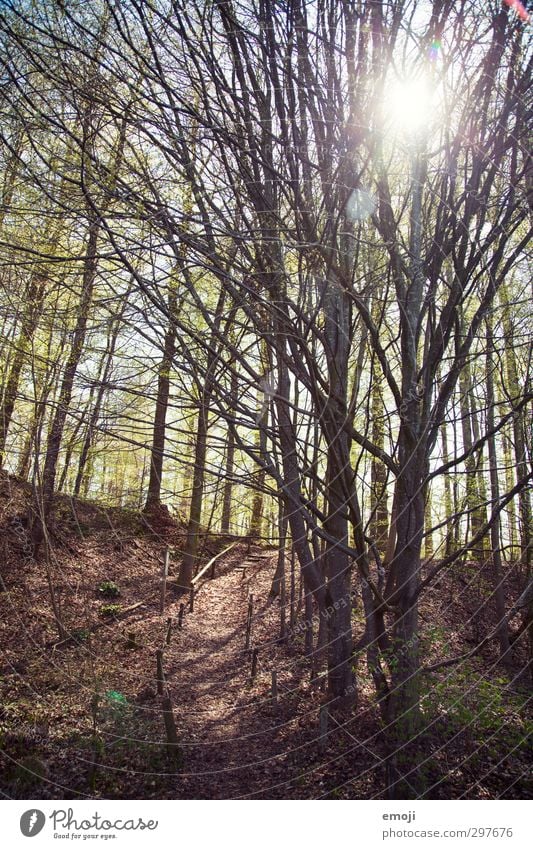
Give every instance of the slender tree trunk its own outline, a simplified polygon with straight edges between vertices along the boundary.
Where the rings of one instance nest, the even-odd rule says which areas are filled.
[[[466,497],[465,501],[468,512],[471,537],[476,537],[484,523],[479,467],[475,456],[470,452],[465,460],[466,480]],[[469,367],[465,366],[461,373],[459,381],[460,395],[460,406],[463,443],[465,451],[471,452],[474,441],[472,430],[473,414],[471,407],[471,376]],[[472,555],[482,562],[484,558],[484,546],[481,539],[472,550]]]
[[[324,527],[333,542],[327,541],[324,559],[327,578],[328,662],[328,684],[331,698],[353,703],[356,697],[355,682],[352,667],[352,655],[353,649],[351,621],[350,562],[347,554],[339,548],[336,542],[348,546],[348,511],[345,484],[350,463],[350,444],[344,424],[347,418],[347,392],[348,362],[351,333],[351,315],[349,299],[340,286],[331,281],[327,285],[324,301],[329,381],[329,400],[326,412],[327,458],[326,489],[327,512]]]
[[[186,448],[184,452],[185,455],[182,461],[183,470],[182,474],[179,507],[179,513],[185,517],[189,515],[194,471],[194,466],[193,462],[194,454],[194,433],[190,433],[186,440]]]
[[[386,552],[389,529],[389,522],[387,502],[387,492],[388,476],[385,464],[376,457],[372,455],[371,466],[371,488],[370,507],[372,519],[370,526],[370,533],[381,555],[384,556]],[[381,450],[385,450],[385,419],[386,413],[383,400],[383,380],[379,365],[374,361],[372,373],[371,404],[371,417],[372,439],[374,445]],[[374,298],[372,310],[372,317],[375,323],[379,325],[380,303],[381,288],[377,290]]]
[[[169,310],[169,326],[165,335],[163,355],[158,372],[158,382],[154,420],[148,489],[145,507],[145,513],[161,507],[161,489],[166,428],[166,420],[170,391],[170,376],[176,349],[176,327],[174,319],[177,311],[177,303],[176,294],[171,284],[168,306]]]
[[[317,653],[320,654],[326,641],[327,621],[325,616],[326,604],[326,590],[320,568],[312,553],[309,545],[306,525],[302,513],[302,495],[295,436],[290,415],[290,383],[285,357],[285,339],[283,323],[278,319],[277,325],[274,329],[273,345],[277,351],[279,380],[275,401],[276,406],[286,507],[291,536],[300,564],[306,593],[311,593],[317,602],[319,617],[319,632],[317,640]]]
[[[450,476],[446,472],[444,475],[444,515],[446,519],[446,524],[444,550],[444,556],[448,556],[451,553],[454,542],[454,527],[455,521],[451,519],[455,512],[455,506],[452,501],[452,492],[450,480]],[[440,430],[442,445],[442,461],[444,465],[449,461],[449,457],[447,433],[447,424],[443,423]]]
[[[506,664],[510,664],[510,644],[506,614],[501,551],[500,517],[498,516],[491,526],[491,539],[494,586],[494,597],[495,607],[498,624],[498,634],[501,657]],[[495,421],[494,411],[495,407],[494,385],[493,337],[490,319],[487,319],[486,385],[487,389],[487,429],[489,433],[494,429]],[[500,496],[498,476],[498,458],[495,435],[491,434],[488,439],[488,447],[490,474],[491,500],[494,506],[498,504]]]
[[[77,319],[70,353],[66,364],[56,409],[49,431],[40,492],[36,492],[36,502],[32,519],[32,538],[35,556],[37,555],[42,542],[52,506],[57,465],[63,432],[73,389],[74,381],[83,350],[89,313],[97,270],[97,245],[100,225],[95,220],[89,226],[87,247],[85,254],[81,293]]]
[[[424,517],[424,557],[428,560],[432,558],[434,553],[433,534],[432,529],[433,525],[432,512],[432,505],[431,490],[429,486],[426,491],[426,495]]]
[[[519,398],[522,394],[518,376],[518,371],[514,346],[514,330],[507,288],[504,284],[499,291],[503,308],[503,326],[505,338],[505,355],[508,389],[512,402]],[[533,531],[532,514],[529,488],[523,486],[518,497],[520,524],[521,552],[521,563],[526,581],[530,578],[532,568],[533,546]],[[516,474],[516,479],[520,480],[527,474],[528,462],[525,434],[527,430],[524,418],[524,414],[521,410],[513,417],[513,432]]]
[[[257,488],[254,492],[252,504],[252,509],[250,523],[250,538],[256,540],[260,540],[262,536],[262,527],[264,496],[263,489],[266,475],[264,467],[262,465],[254,476],[255,484]],[[268,421],[268,403],[265,395],[261,400],[261,405],[260,416],[258,420],[257,443],[257,447],[260,458],[264,458],[266,451],[266,433],[265,429]]]
[[[184,591],[189,590],[197,564],[200,535],[207,447],[207,439],[210,393],[204,388],[199,403],[196,434],[192,492],[186,540],[182,562],[180,568],[178,580],[178,586]]]
[[[424,276],[421,258],[423,184],[425,179],[425,158],[419,150],[412,161],[412,197],[410,217],[410,245],[411,267],[401,309],[402,383],[401,422],[398,437],[398,456],[399,472],[395,491],[396,527],[396,547],[389,573],[389,584],[393,584],[394,623],[392,630],[392,653],[391,690],[389,702],[389,759],[388,793],[393,798],[410,798],[417,795],[418,776],[416,766],[416,738],[420,725],[419,641],[418,636],[418,596],[420,580],[421,552],[424,524],[425,495],[424,484],[428,463],[422,413],[428,398],[420,394],[417,376],[417,338],[424,286]]]
[[[213,372],[217,358],[217,332],[221,322],[226,296],[225,289],[221,288],[215,312],[215,325],[211,340],[211,346],[208,354],[204,382],[200,392],[197,423],[192,492],[186,539],[183,556],[178,577],[178,587],[183,591],[188,590],[197,565],[198,557],[206,464],[208,424],[211,400],[214,383]]]
[[[23,366],[28,353],[29,347],[37,326],[42,307],[46,282],[46,278],[38,273],[34,273],[31,278],[28,289],[25,295],[21,332],[15,344],[15,352],[0,403],[0,469],[3,464],[6,442],[18,391],[20,377]]]
[[[91,387],[88,399],[81,414],[78,414],[78,419],[75,423],[73,428],[69,433],[64,435],[63,441],[66,445],[64,452],[64,456],[63,465],[55,488],[59,492],[63,492],[65,487],[71,466],[72,456],[75,451],[81,429],[87,419],[92,403],[94,395],[94,387]]]
[[[511,500],[508,505],[506,511],[509,548],[509,553],[507,559],[510,563],[516,558],[520,559],[521,552],[518,540],[517,527],[517,513],[515,500]],[[505,487],[506,491],[512,490],[516,482],[514,474],[515,468],[512,452],[512,446],[508,431],[505,428],[502,432],[502,447],[503,461],[505,465]],[[507,406],[502,405],[500,415],[502,416],[506,414],[508,410]]]
[[[34,398],[32,416],[28,425],[27,434],[21,452],[17,472],[19,476],[25,480],[29,478],[31,467],[32,456],[39,457],[38,447],[41,441],[41,435],[46,411],[49,405],[53,407],[54,399],[54,389],[56,385],[55,377],[59,367],[52,360],[51,354],[53,342],[53,332],[50,328],[45,351],[44,360],[48,365],[42,370],[36,371],[35,357],[32,361],[32,381],[34,392]],[[64,347],[66,340],[66,331],[60,340],[60,349]]]
[[[232,479],[234,471],[235,451],[235,438],[233,428],[228,426],[226,441],[226,451],[223,496],[223,501],[221,523],[221,534],[229,534],[231,515],[233,483]],[[231,413],[235,411],[237,402],[238,380],[237,374],[234,369],[231,374],[230,395]]]
[[[129,286],[122,300],[119,312],[111,327],[106,351],[102,359],[102,364],[99,370],[99,384],[93,409],[88,424],[78,463],[78,467],[74,485],[73,494],[77,497],[82,489],[85,493],[89,487],[86,473],[90,453],[94,443],[103,402],[108,388],[107,384],[110,376],[121,323],[131,290]]]
[[[423,452],[415,440],[405,433],[399,438],[402,449],[402,469],[397,483],[398,493],[396,530],[397,536],[395,555],[389,571],[394,577],[394,623],[392,631],[392,645],[393,657],[389,711],[390,733],[394,763],[390,792],[393,798],[411,798],[417,783],[414,756],[410,742],[416,738],[420,724],[419,695],[419,673],[418,605],[417,600],[420,577],[421,549],[424,524],[424,496],[421,469],[425,460]],[[409,780],[405,775],[415,769]]]

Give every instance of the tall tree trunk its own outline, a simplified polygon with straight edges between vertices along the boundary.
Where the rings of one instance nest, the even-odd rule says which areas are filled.
[[[254,475],[254,481],[256,488],[253,496],[249,535],[251,539],[260,540],[262,536],[262,527],[264,496],[263,489],[266,475],[264,466],[260,466]],[[264,392],[259,395],[258,400],[260,407],[257,423],[258,427],[257,434],[257,441],[256,445],[259,457],[263,460],[266,452],[266,429],[268,421],[268,395]]]
[[[506,664],[510,664],[510,642],[506,614],[501,551],[500,518],[498,515],[491,525],[491,537],[495,607],[498,624],[498,634],[501,657]],[[486,385],[487,389],[487,430],[489,434],[494,430],[495,420],[493,340],[490,316],[487,321]],[[488,438],[488,447],[490,474],[491,500],[494,507],[499,503],[500,494],[498,476],[498,457],[495,434],[491,434]]]
[[[63,492],[67,481],[71,465],[72,457],[78,442],[78,437],[86,420],[87,420],[94,396],[94,386],[92,386],[86,403],[82,412],[77,414],[77,420],[69,433],[64,435],[63,441],[64,445],[64,453],[63,464],[56,486],[57,492]]]
[[[421,550],[424,525],[424,492],[422,484],[425,459],[423,451],[411,434],[403,432],[399,440],[402,448],[400,457],[401,471],[397,481],[398,492],[396,529],[397,537],[395,554],[389,571],[394,581],[394,595],[387,598],[394,606],[394,623],[392,631],[392,646],[393,656],[389,710],[391,757],[392,772],[389,781],[389,793],[392,798],[413,798],[417,786],[414,749],[410,742],[415,739],[420,726],[419,689],[418,591],[420,580]]]
[[[303,514],[303,503],[295,433],[290,414],[290,383],[288,369],[285,359],[286,333],[284,320],[278,317],[275,321],[272,344],[277,353],[279,380],[275,399],[284,487],[285,511],[288,518],[292,542],[299,560],[307,599],[312,594],[317,604],[319,615],[319,628],[316,653],[319,658],[326,641],[327,630],[326,607],[326,590],[320,567],[311,550],[308,539],[307,529]]]
[[[474,412],[471,407],[472,394],[471,389],[471,376],[470,369],[467,363],[461,372],[459,380],[461,421],[464,450],[469,452],[465,460],[466,482],[466,492],[465,503],[468,511],[469,537],[476,537],[484,523],[484,508],[482,502],[482,487],[480,483],[480,473],[478,461],[472,451],[474,440],[472,428],[474,417]],[[483,563],[485,553],[483,541],[479,540],[471,554]]]
[[[165,335],[163,355],[158,372],[158,382],[154,420],[152,446],[150,462],[150,471],[147,496],[145,507],[145,513],[161,507],[161,489],[166,428],[166,420],[170,391],[170,375],[176,350],[176,328],[175,319],[177,311],[177,301],[175,289],[171,282],[168,301],[169,319],[169,325]]]
[[[18,391],[20,376],[41,312],[45,289],[46,279],[40,272],[32,274],[24,300],[24,311],[21,330],[20,334],[15,344],[15,352],[1,399],[0,408],[0,469],[3,464],[6,442]]]
[[[38,369],[36,359],[32,358],[32,380],[34,397],[32,415],[27,427],[27,435],[21,450],[17,472],[21,478],[28,480],[31,470],[32,456],[37,459],[40,453],[41,434],[47,409],[53,407],[55,401],[56,377],[60,364],[51,356],[54,343],[54,333],[52,327],[50,327],[44,351],[43,362],[47,364],[44,368]],[[65,328],[60,339],[59,347],[62,351],[66,344],[67,332]]]
[[[424,517],[424,558],[428,560],[432,558],[434,554],[433,533],[432,502],[431,491],[430,487],[427,487],[426,493]]]
[[[502,285],[500,292],[503,309],[503,325],[505,340],[505,354],[508,390],[512,403],[521,397],[516,358],[514,348],[514,336],[513,325],[508,293],[506,286]],[[526,581],[530,578],[532,568],[533,546],[533,529],[530,491],[528,487],[523,487],[520,491],[518,499],[520,520],[521,554],[521,561]],[[526,476],[528,469],[528,461],[525,434],[527,430],[524,419],[524,414],[521,410],[513,417],[513,432],[516,470],[516,479],[520,480]]]
[[[193,481],[186,540],[178,578],[178,586],[184,591],[190,588],[192,579],[197,565],[200,535],[207,447],[207,440],[210,392],[205,386],[199,401],[193,470]]]
[[[446,520],[446,524],[444,548],[444,556],[448,556],[451,552],[455,541],[454,529],[456,526],[456,520],[451,518],[455,513],[457,507],[452,500],[452,489],[449,475],[445,472],[444,477],[444,515]],[[445,421],[440,428],[440,432],[442,444],[442,460],[443,464],[448,463],[449,457],[447,431],[447,425]]]
[[[231,516],[233,483],[232,479],[234,471],[235,451],[235,437],[233,428],[230,424],[227,430],[223,496],[221,526],[221,534],[229,534]],[[236,370],[232,370],[230,381],[230,399],[231,413],[234,413],[237,403],[238,379]]]
[[[98,378],[99,382],[94,405],[90,417],[78,463],[78,467],[73,490],[73,494],[77,497],[82,489],[86,493],[88,489],[88,482],[86,473],[90,453],[94,443],[102,406],[108,387],[108,382],[111,371],[121,323],[131,289],[129,287],[122,300],[119,314],[112,324],[106,350],[103,356]]]
[[[327,443],[326,499],[327,509],[324,527],[331,540],[327,540],[324,558],[327,580],[328,656],[328,684],[331,698],[354,703],[356,695],[352,663],[353,648],[351,622],[350,563],[348,555],[338,545],[348,545],[348,517],[347,494],[345,486],[350,466],[350,444],[345,425],[347,418],[347,396],[348,362],[351,334],[351,317],[350,302],[346,293],[336,281],[328,281],[324,299],[326,351],[328,361],[329,393],[327,408],[324,413]]]
[[[405,290],[400,290],[401,298],[402,403],[400,412],[401,422],[397,441],[399,471],[395,491],[396,529],[396,547],[389,573],[389,584],[393,585],[394,622],[392,630],[392,647],[393,657],[389,706],[389,744],[390,750],[388,792],[392,798],[412,798],[416,793],[417,782],[415,740],[420,724],[419,640],[418,635],[418,599],[424,519],[425,497],[424,483],[428,464],[422,412],[424,397],[420,393],[417,371],[417,342],[424,287],[424,275],[421,257],[422,223],[422,199],[426,170],[425,158],[419,149],[414,155],[412,163],[412,196],[410,216],[410,249],[411,265]],[[431,400],[425,396],[426,405]]]
[[[371,484],[370,505],[371,515],[370,534],[381,556],[385,556],[389,531],[389,522],[387,502],[387,492],[388,476],[385,464],[375,456],[372,456],[371,465]],[[383,398],[383,379],[379,364],[373,359],[371,398],[371,417],[372,439],[373,444],[381,450],[385,450],[385,420],[386,414]],[[381,287],[380,287],[373,298],[372,313],[373,320],[379,327]]]
[[[215,312],[215,321],[208,354],[204,381],[200,391],[196,434],[192,491],[186,539],[178,577],[178,587],[183,591],[189,589],[197,565],[203,501],[207,447],[208,422],[214,381],[213,372],[218,355],[218,344],[217,335],[221,322],[227,292],[221,287]]]
[[[56,408],[50,427],[41,484],[36,494],[32,518],[32,539],[35,557],[37,555],[46,530],[46,526],[52,506],[57,465],[64,427],[72,395],[74,381],[83,350],[89,313],[97,270],[97,246],[99,231],[99,223],[94,219],[89,226],[87,246],[85,253],[81,293],[76,324],[71,348],[64,372]]]

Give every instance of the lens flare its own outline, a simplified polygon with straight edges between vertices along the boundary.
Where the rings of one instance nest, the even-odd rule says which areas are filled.
[[[530,22],[531,17],[529,13],[523,4],[520,0],[504,0],[505,4],[511,9],[515,11],[518,16],[523,22],[528,23]]]
[[[436,62],[437,58],[438,58],[441,47],[441,41],[438,39],[434,39],[429,49],[428,54],[429,60],[432,62]]]
[[[431,122],[434,96],[429,81],[425,76],[411,79],[398,80],[391,82],[387,90],[384,104],[385,114],[396,128],[405,132],[416,132],[427,126]]]

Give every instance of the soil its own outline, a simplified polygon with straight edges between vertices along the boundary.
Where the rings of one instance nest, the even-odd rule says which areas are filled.
[[[1,793],[8,798],[57,799],[84,798],[282,798],[383,798],[387,772],[386,751],[374,691],[364,657],[358,661],[358,703],[354,709],[330,709],[327,736],[320,738],[319,712],[328,699],[318,680],[312,681],[301,629],[280,637],[280,602],[268,599],[278,552],[239,540],[215,562],[215,576],[199,580],[192,613],[188,597],[178,595],[175,582],[185,528],[166,514],[156,524],[138,513],[57,497],[48,562],[29,557],[27,515],[31,494],[26,484],[4,475],[0,482],[1,636],[2,647],[0,737],[2,764]],[[430,677],[423,705],[425,730],[417,745],[424,798],[531,798],[533,786],[529,774],[531,720],[526,716],[530,695],[518,687],[512,670],[500,670],[491,646],[468,662]],[[464,563],[459,574],[446,578],[423,605],[421,636],[428,663],[468,650],[491,625],[492,610],[478,603],[489,575]],[[163,650],[164,691],[171,699],[179,747],[167,747],[162,698],[157,692],[156,650]],[[212,537],[204,541],[201,566],[232,540]],[[162,564],[167,547],[170,552],[170,573],[164,610],[160,610]],[[60,635],[49,598],[52,584],[65,632]],[[250,649],[245,648],[249,595],[254,595]],[[362,612],[354,605],[355,638],[363,634]],[[303,621],[297,591],[294,606],[295,623]],[[272,672],[277,677],[277,700],[272,696]],[[257,649],[257,670],[252,679],[253,648]],[[182,627],[178,628],[180,605],[184,605]]]

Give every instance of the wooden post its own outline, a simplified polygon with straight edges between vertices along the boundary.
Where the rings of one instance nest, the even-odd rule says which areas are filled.
[[[295,560],[293,555],[293,551],[291,551],[290,564],[290,612],[289,627],[291,632],[294,630],[296,622],[296,591]]]
[[[327,703],[320,706],[319,719],[319,749],[321,753],[324,753],[327,747],[328,721],[329,710]]]
[[[182,602],[179,607],[178,622],[178,630],[182,630],[183,626],[183,622],[184,610],[185,605]]]
[[[165,551],[162,569],[161,578],[160,601],[160,612],[163,613],[164,612],[166,596],[166,590],[168,573],[169,561],[169,548],[167,547]]]
[[[306,656],[311,657],[313,654],[313,603],[311,591],[304,589],[305,595],[305,602],[304,606],[305,616],[305,624],[306,622],[304,641],[305,648],[304,649]]]
[[[286,587],[286,579],[285,556],[287,529],[287,520],[283,503],[280,499],[278,506],[278,533],[279,537],[278,560],[277,572],[280,576],[280,641],[284,642],[287,638],[286,617],[287,598]]]
[[[277,706],[278,700],[277,672],[273,669],[271,673],[272,679],[271,690],[272,700],[273,704]]]
[[[252,682],[256,676],[257,670],[258,654],[259,650],[257,647],[253,649],[252,653],[251,676]]]
[[[194,587],[191,587],[190,592],[190,599],[189,603],[190,607],[189,607],[191,614],[194,610]]]
[[[166,686],[165,694],[162,699],[162,709],[167,741],[167,751],[169,756],[175,763],[181,761],[181,754],[174,717],[170,690]]]
[[[163,695],[164,678],[163,663],[163,650],[159,649],[156,652],[157,686],[157,691],[158,695]]]
[[[137,644],[135,632],[129,631],[126,634],[127,643],[126,641],[126,648],[132,650],[139,648],[139,645]]]
[[[283,562],[283,570],[281,575],[280,590],[280,636],[279,638],[281,642],[285,642],[287,637],[286,622],[286,587],[285,566]],[[283,560],[284,562],[284,553],[283,555]]]
[[[252,627],[253,609],[253,594],[250,594],[249,598],[247,618],[246,627],[245,646],[245,650],[250,650],[251,634]]]
[[[166,640],[166,644],[169,645],[171,641],[172,631],[172,618],[167,618],[167,623]]]

